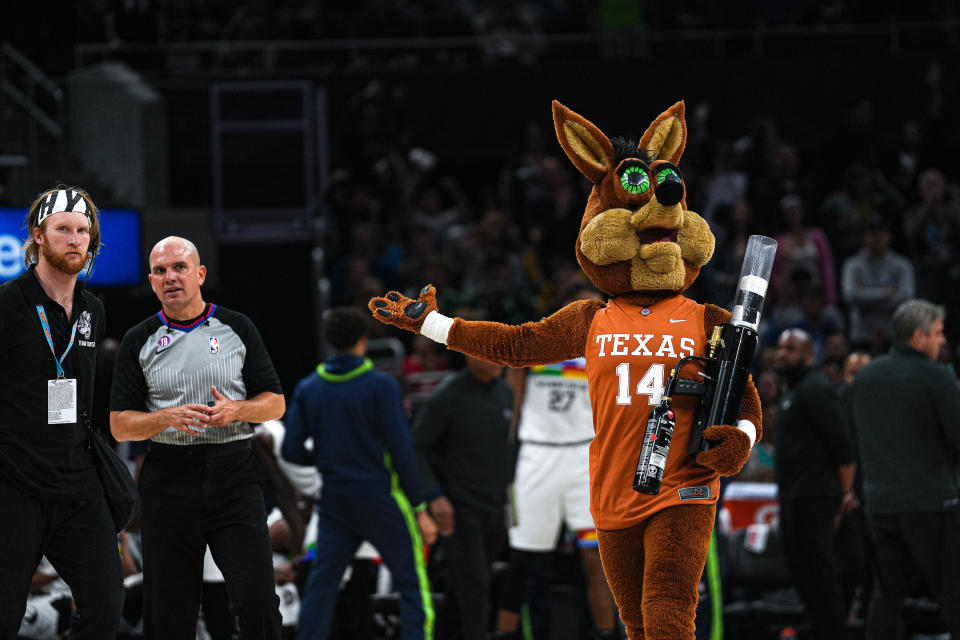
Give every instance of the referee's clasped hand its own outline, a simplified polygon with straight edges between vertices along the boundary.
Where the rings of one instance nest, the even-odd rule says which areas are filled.
[[[210,407],[197,404],[186,404],[162,409],[167,414],[168,424],[176,429],[188,434],[192,436],[196,436],[203,432],[209,425],[209,415]]]
[[[208,408],[209,414],[209,420],[208,424],[215,427],[224,426],[238,419],[238,414],[240,410],[240,406],[238,402],[231,400],[218,391],[216,387],[212,385],[211,393],[215,400],[215,404]]]

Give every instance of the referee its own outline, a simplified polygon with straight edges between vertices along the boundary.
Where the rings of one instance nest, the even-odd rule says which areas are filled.
[[[285,407],[281,386],[257,329],[245,315],[203,301],[200,289],[207,272],[192,241],[170,236],[156,244],[151,253],[149,281],[163,309],[127,331],[117,357],[111,396],[111,430],[118,440],[149,440],[140,478],[144,583],[144,635],[147,640],[194,640],[201,597],[204,549],[208,545],[223,575],[243,639],[280,639],[281,627],[258,463],[250,447],[252,424],[282,417]]]

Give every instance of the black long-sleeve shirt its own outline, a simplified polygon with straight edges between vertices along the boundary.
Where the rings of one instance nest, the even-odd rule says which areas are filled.
[[[906,346],[895,346],[890,351],[862,368],[855,379],[852,391],[853,413],[863,470],[865,507],[868,514],[881,515],[940,511],[960,503],[958,456],[960,452],[960,394],[946,368],[933,362],[923,354]]]
[[[822,374],[808,369],[795,383],[786,385],[779,402],[775,432],[776,454],[776,473],[779,499],[783,501],[799,498],[822,496],[830,500],[838,500],[842,493],[837,468],[855,462],[852,439],[836,390]]]
[[[509,457],[507,441],[513,401],[512,392],[506,383],[499,378],[487,383],[480,382],[467,368],[452,375],[433,392],[418,412],[414,425],[414,438],[421,478],[428,501],[443,493],[455,504],[464,504],[490,512],[499,509],[503,503]]]

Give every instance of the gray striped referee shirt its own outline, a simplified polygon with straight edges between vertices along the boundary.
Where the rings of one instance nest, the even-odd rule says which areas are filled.
[[[168,319],[161,311],[133,327],[124,336],[117,358],[111,394],[111,411],[135,410],[149,412],[185,404],[207,404],[213,401],[211,386],[232,400],[245,400],[264,392],[282,393],[282,388],[259,332],[248,316],[209,303],[200,317],[183,323]],[[250,438],[254,430],[248,422],[235,421],[223,427],[209,427],[195,437],[171,427],[150,438],[153,442],[176,445],[224,443]]]

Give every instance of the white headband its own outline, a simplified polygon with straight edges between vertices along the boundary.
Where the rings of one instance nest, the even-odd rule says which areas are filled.
[[[50,193],[40,202],[37,226],[41,223],[48,217],[56,213],[63,212],[77,212],[85,214],[92,221],[91,215],[86,201],[80,192],[61,189]]]

